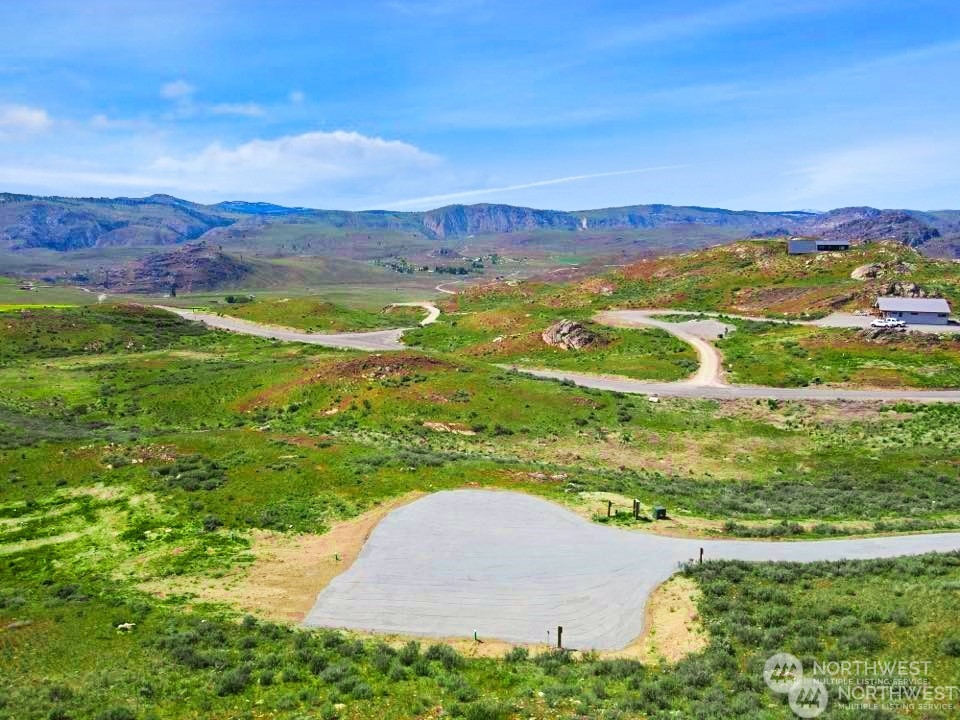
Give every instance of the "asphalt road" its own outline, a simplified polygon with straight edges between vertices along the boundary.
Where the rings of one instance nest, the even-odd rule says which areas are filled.
[[[211,327],[266,338],[312,344],[328,347],[369,351],[395,351],[408,349],[401,341],[401,336],[409,328],[401,328],[377,331],[333,334],[309,333],[286,327],[266,325],[229,316],[174,307],[157,305],[156,307],[179,315],[189,320],[199,321]],[[431,303],[397,303],[398,306],[414,306],[424,308],[429,314],[419,325],[434,323],[441,312]]]
[[[643,309],[641,310],[612,310],[602,313],[615,321],[619,318],[627,323],[658,315],[675,315],[706,316],[714,318],[722,317],[771,323],[804,325],[829,328],[865,329],[876,317],[869,315],[857,315],[846,312],[835,312],[823,318],[812,320],[792,320],[768,318],[710,311],[690,311],[667,309]],[[960,324],[945,325],[909,324],[908,331],[932,334],[960,334]]]
[[[596,525],[555,504],[529,495],[505,491],[459,490],[436,493],[393,511],[377,526],[352,567],[334,579],[319,595],[304,624],[433,637],[471,637],[475,629],[480,637],[522,643],[555,642],[555,628],[562,624],[566,647],[581,649],[620,649],[641,633],[647,597],[655,587],[672,575],[684,561],[695,559],[703,546],[706,559],[736,559],[752,561],[809,561],[891,557],[960,549],[960,533],[797,542],[771,542],[672,538]]]
[[[719,351],[696,333],[704,334],[704,328],[656,320],[651,315],[674,311],[632,311],[609,311],[599,314],[598,320],[614,326],[646,326],[664,329],[694,346],[700,359],[698,371],[688,379],[678,382],[651,382],[622,377],[578,372],[531,368],[517,368],[522,372],[537,377],[571,381],[580,386],[612,391],[653,396],[723,399],[751,398],[793,400],[897,401],[924,402],[960,402],[960,390],[855,390],[824,388],[777,388],[762,386],[728,385],[722,377],[722,361]],[[409,349],[400,340],[406,328],[366,332],[331,334],[309,333],[285,327],[265,325],[228,316],[158,305],[156,307],[217,328],[267,338],[332,347],[377,352]],[[419,324],[426,325],[436,321],[441,312],[431,302],[397,304],[422,307],[428,311],[428,316]]]
[[[607,376],[567,371],[518,367],[517,371],[536,377],[570,381],[580,386],[616,392],[654,396],[720,399],[754,399],[852,401],[960,402],[960,390],[860,390],[814,387],[792,388],[780,388],[746,385],[699,385],[688,382],[651,382],[616,376]]]
[[[651,382],[621,377],[542,369],[518,368],[523,372],[537,377],[568,380],[584,387],[628,393],[647,395],[720,399],[765,398],[784,400],[905,401],[916,402],[960,402],[960,390],[859,390],[816,387],[794,388],[777,388],[764,386],[734,385],[727,383],[722,374],[722,356],[715,346],[702,337],[704,328],[694,323],[676,323],[657,320],[655,316],[666,314],[699,315],[691,312],[663,310],[615,310],[598,313],[596,321],[615,327],[655,327],[670,333],[693,346],[699,357],[699,368],[695,374],[681,382]],[[711,326],[709,334],[714,334],[716,329]],[[850,315],[859,322],[865,319]]]

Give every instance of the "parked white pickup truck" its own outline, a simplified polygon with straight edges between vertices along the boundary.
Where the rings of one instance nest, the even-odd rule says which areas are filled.
[[[901,320],[893,318],[879,318],[874,320],[870,324],[870,326],[876,328],[896,328],[905,327],[906,323]]]

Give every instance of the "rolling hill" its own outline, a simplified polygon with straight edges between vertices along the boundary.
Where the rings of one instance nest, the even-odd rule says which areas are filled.
[[[279,263],[283,261],[366,263],[400,258],[423,267],[448,263],[450,258],[498,255],[541,269],[568,263],[624,263],[640,257],[696,249],[741,238],[809,234],[860,242],[894,240],[931,256],[960,258],[960,211],[883,210],[866,207],[843,208],[820,213],[806,211],[762,212],[654,204],[569,212],[494,204],[454,205],[423,212],[322,210],[240,201],[203,205],[161,194],[143,198],[82,198],[42,197],[4,193],[0,195],[0,261],[8,274],[57,277],[114,275],[121,285],[140,286],[165,263],[186,267],[163,273],[164,283],[181,273],[188,287],[209,288],[261,275],[244,270],[243,262]],[[177,253],[175,248],[199,241],[212,250],[201,263],[195,251]],[[202,277],[205,266],[214,272],[210,278]]]

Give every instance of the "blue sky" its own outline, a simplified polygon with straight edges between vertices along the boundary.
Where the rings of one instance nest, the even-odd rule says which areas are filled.
[[[430,0],[328,2],[4,0],[0,62],[0,190],[45,194],[141,196],[161,192],[204,202],[243,198],[315,207],[420,209],[458,202],[499,202],[559,209],[581,209],[655,202],[766,210],[823,209],[848,205],[934,209],[960,207],[960,4],[949,0],[718,0],[714,2]]]

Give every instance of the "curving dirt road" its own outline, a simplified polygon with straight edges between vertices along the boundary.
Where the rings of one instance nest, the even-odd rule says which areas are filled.
[[[412,302],[392,303],[389,307],[418,307],[427,311],[427,317],[418,323],[421,326],[426,326],[435,323],[440,315],[440,309],[433,304],[434,303],[416,301]]]
[[[681,563],[698,557],[701,546],[706,559],[808,562],[822,560],[881,558],[960,549],[960,533],[785,542],[680,539],[596,525],[549,501],[516,492],[480,490],[454,490],[435,493],[391,512],[374,530],[352,567],[337,577],[320,593],[304,624],[436,637],[470,637],[475,629],[481,637],[523,643],[548,643],[547,633],[562,624],[566,647],[581,649],[621,649],[641,633],[646,601],[653,589],[676,572]]]
[[[167,306],[156,305],[157,308],[174,313],[186,319],[200,322],[211,327],[266,338],[319,345],[327,347],[368,351],[395,351],[408,349],[401,341],[401,337],[408,328],[401,328],[377,331],[333,334],[310,333],[286,327],[267,325],[224,315]],[[395,306],[410,306],[421,307],[428,311],[428,315],[419,325],[427,325],[436,321],[440,313],[436,306],[428,302],[396,303]]]
[[[723,399],[749,399],[873,401],[942,402],[960,402],[960,390],[856,390],[825,388],[779,388],[764,386],[730,385],[722,378],[722,363],[719,351],[696,333],[675,324],[657,320],[651,316],[675,311],[632,310],[628,311],[607,311],[597,316],[600,321],[618,327],[654,327],[662,329],[691,344],[701,360],[697,372],[687,380],[676,382],[653,382],[621,377],[571,371],[513,367],[518,371],[535,377],[571,381],[580,386],[618,392],[654,396]],[[309,333],[281,326],[272,326],[216,314],[166,306],[156,307],[217,328],[272,339],[313,344],[329,347],[375,352],[408,350],[400,340],[406,328],[366,332],[331,334]],[[430,302],[397,303],[397,305],[423,307],[429,314],[419,325],[427,325],[436,321],[440,314],[439,309]]]
[[[456,295],[459,293],[454,290],[449,290],[444,287],[447,285],[466,282],[462,280],[455,280],[448,282],[439,284],[435,286],[435,290],[441,293],[452,295]]]
[[[653,317],[658,311],[631,310],[622,310],[618,311],[605,311],[597,314],[596,321],[614,327],[649,327],[661,329],[690,344],[698,354],[699,367],[696,373],[681,383],[698,387],[721,387],[726,385],[722,376],[722,358],[718,350],[711,344],[697,335],[688,331],[680,324],[658,320]]]
[[[521,372],[537,377],[570,381],[584,387],[625,393],[658,396],[721,399],[831,400],[856,401],[960,402],[960,390],[860,390],[814,387],[792,388],[728,384],[722,376],[722,355],[713,345],[694,333],[684,328],[684,324],[672,323],[655,319],[656,315],[670,314],[699,315],[700,313],[666,310],[617,310],[600,312],[596,317],[597,321],[615,327],[655,327],[670,333],[693,346],[698,353],[700,364],[697,372],[687,380],[676,382],[651,382],[623,377],[535,368],[514,368]]]

